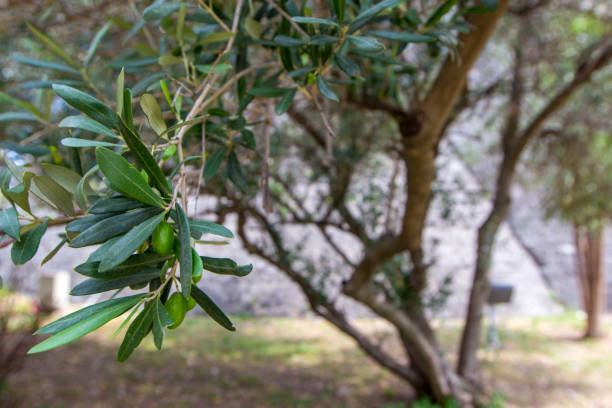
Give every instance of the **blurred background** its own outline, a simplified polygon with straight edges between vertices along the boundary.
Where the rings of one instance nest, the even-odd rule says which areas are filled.
[[[115,363],[115,351],[121,338],[113,336],[120,323],[114,322],[74,343],[45,353],[28,356],[24,354],[37,340],[30,334],[45,321],[101,300],[103,296],[70,297],[67,292],[84,278],[72,271],[73,266],[85,262],[91,251],[66,248],[42,267],[41,260],[60,243],[63,226],[50,227],[34,259],[24,266],[13,266],[6,243],[0,253],[0,402],[7,407],[317,407],[434,407],[425,399],[414,401],[415,395],[397,378],[367,357],[353,340],[313,314],[300,288],[273,264],[248,252],[241,238],[214,249],[215,257],[231,257],[241,264],[254,263],[253,273],[242,278],[209,274],[203,278],[208,292],[225,312],[234,316],[237,333],[226,333],[195,311],[180,330],[168,333],[165,349],[158,352],[149,338],[127,363]],[[484,377],[494,405],[513,407],[612,407],[611,298],[604,295],[612,288],[612,240],[608,224],[612,194],[612,70],[609,66],[598,71],[543,128],[537,142],[527,148],[512,189],[513,204],[497,238],[492,261],[492,285],[513,292],[507,302],[487,305],[481,355]],[[499,136],[510,92],[517,42],[525,59],[526,101],[521,110],[533,114],[570,78],[583,49],[612,33],[612,4],[608,1],[543,0],[525,23],[518,8],[504,16],[468,78],[478,85],[479,95],[448,127],[436,165],[437,176],[425,233],[430,274],[426,310],[444,351],[455,352],[467,306],[475,260],[478,229],[489,213],[502,148]],[[109,22],[108,30],[99,46],[89,74],[93,82],[113,88],[116,75],[125,66],[133,89],[153,90],[158,53],[147,45],[147,37],[162,35],[154,30],[131,33],[148,1],[88,1],[0,0],[0,91],[47,109],[55,124],[68,107],[48,89],[51,80],[77,86],[79,81],[60,71],[51,73],[23,59],[53,61],[58,59],[34,37],[25,24],[30,23],[62,45],[65,52],[82,60],[97,30]],[[56,162],[57,142],[65,130],[49,127],[41,128],[6,98],[0,98],[0,150],[17,163]],[[352,192],[353,207],[375,220],[384,195],[394,188],[398,165],[392,156],[374,155],[363,163]],[[599,259],[598,278],[602,306],[596,334],[585,340],[586,314],[580,262],[580,228],[589,227],[590,260]],[[340,297],[338,307],[364,333],[392,354],[401,352],[390,325],[356,302]],[[334,268],[327,245],[310,226],[293,225],[284,230],[287,243],[312,261],[313,268]],[[373,125],[368,130],[360,122],[359,113],[340,107],[335,112],[340,138],[393,131],[382,113],[369,113]],[[299,139],[299,126],[281,116],[274,124],[272,148],[273,154],[283,154],[282,138]],[[318,188],[311,173],[299,178],[302,157],[291,163],[275,163],[274,170],[292,174],[296,189]],[[203,194],[199,203],[204,217],[216,214],[219,196]],[[235,232],[239,228],[239,214],[226,211],[217,220]],[[350,258],[361,249],[347,240],[344,245]],[[265,241],[264,234],[253,227],[250,239]]]

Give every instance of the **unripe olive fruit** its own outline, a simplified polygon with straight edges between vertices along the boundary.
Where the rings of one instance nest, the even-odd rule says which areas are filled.
[[[174,237],[174,232],[171,226],[167,222],[163,221],[157,226],[152,235],[152,246],[155,252],[163,256],[168,255],[172,252],[175,240]]]
[[[197,304],[194,298],[190,296],[187,300],[187,309],[188,311],[193,309],[196,305]]]
[[[178,327],[182,322],[184,320],[188,305],[186,299],[180,293],[176,292],[169,297],[165,304],[166,310],[174,323],[167,329],[174,329]]]
[[[202,260],[198,253],[192,248],[191,247],[192,261],[192,279],[193,283],[197,283],[201,280],[203,272],[203,265]]]

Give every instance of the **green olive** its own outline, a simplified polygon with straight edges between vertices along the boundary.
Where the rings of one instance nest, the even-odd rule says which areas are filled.
[[[171,226],[167,222],[163,221],[157,226],[152,235],[152,247],[158,254],[163,256],[171,254],[175,241],[174,236],[174,232]]]
[[[193,283],[197,283],[201,280],[203,272],[203,265],[202,260],[198,253],[192,248],[191,247],[192,261],[192,279]]]
[[[196,305],[197,304],[194,298],[190,296],[187,300],[187,310],[192,310]]]
[[[174,323],[167,329],[174,329],[178,327],[182,322],[184,320],[188,305],[187,300],[179,293],[175,291],[166,302],[165,305],[166,310]]]

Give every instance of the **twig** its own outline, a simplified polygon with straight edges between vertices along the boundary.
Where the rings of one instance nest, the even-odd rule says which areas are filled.
[[[321,105],[318,100],[316,95],[313,95],[312,98],[316,108],[323,122],[326,132],[325,144],[328,160],[333,160],[332,140],[336,138],[336,134],[330,124],[326,113]]]
[[[270,146],[271,115],[272,105],[268,103],[268,111],[266,115],[266,121],[264,125],[264,149],[262,171],[262,181],[263,207],[267,214],[272,212],[272,206],[270,201],[269,182],[269,168]]]
[[[196,189],[196,193],[194,209],[194,213],[197,214],[198,212],[198,202],[201,190],[203,175],[204,170],[206,162],[206,122],[202,122],[201,139],[201,147],[202,163],[199,172],[198,176],[198,180]]]
[[[224,31],[228,32],[232,31],[216,14],[203,0],[198,0],[199,3],[202,8],[204,8],[207,13],[222,27]],[[239,10],[238,6],[236,9]],[[241,3],[240,6],[242,5]]]
[[[272,0],[266,0],[268,4],[278,11],[281,16],[287,20],[300,34],[310,40],[310,36],[293,20],[289,14],[288,14],[279,6]]]

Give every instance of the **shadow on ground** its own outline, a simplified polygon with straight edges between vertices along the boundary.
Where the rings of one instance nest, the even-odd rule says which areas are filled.
[[[260,322],[254,325],[244,321],[242,333],[227,333],[203,319],[193,319],[178,331],[168,334],[163,352],[155,350],[149,338],[126,363],[118,364],[115,359],[119,338],[109,339],[110,328],[99,334],[93,334],[75,343],[48,352],[30,356],[24,369],[10,380],[7,396],[11,407],[45,408],[171,407],[401,407],[411,396],[397,392],[404,386],[377,367],[342,339],[337,342],[328,336],[316,336],[316,327],[306,339],[286,337],[280,322],[271,322],[273,329]],[[279,338],[269,337],[269,330],[279,330]],[[332,347],[324,342],[338,343]]]

